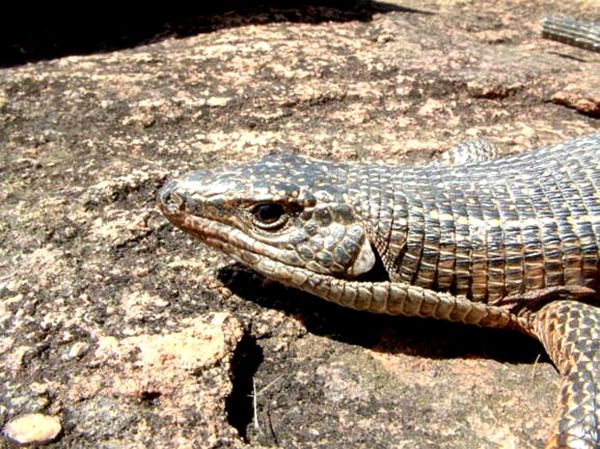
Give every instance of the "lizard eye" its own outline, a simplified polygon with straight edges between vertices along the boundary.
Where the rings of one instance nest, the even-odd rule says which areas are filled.
[[[251,212],[253,216],[253,223],[257,226],[263,229],[271,230],[279,228],[287,221],[288,217],[283,206],[277,203],[263,203],[254,207]]]

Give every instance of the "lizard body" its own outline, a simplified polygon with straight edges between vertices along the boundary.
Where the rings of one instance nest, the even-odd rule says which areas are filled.
[[[600,133],[504,158],[491,159],[487,146],[481,158],[457,165],[440,163],[419,167],[315,161],[294,155],[271,154],[254,163],[193,172],[165,185],[159,195],[159,206],[171,222],[206,243],[221,250],[266,277],[348,307],[379,313],[438,318],[482,326],[515,328],[540,340],[562,376],[557,418],[546,448],[599,449],[600,432],[600,235]]]

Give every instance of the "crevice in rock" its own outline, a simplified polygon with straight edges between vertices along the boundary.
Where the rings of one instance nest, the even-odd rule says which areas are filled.
[[[235,350],[231,365],[231,375],[233,386],[232,390],[226,401],[226,409],[227,419],[230,425],[236,429],[242,439],[247,440],[247,427],[252,421],[254,416],[253,399],[253,379],[258,367],[263,362],[263,350],[256,344],[256,340],[251,336],[247,334],[242,339]]]

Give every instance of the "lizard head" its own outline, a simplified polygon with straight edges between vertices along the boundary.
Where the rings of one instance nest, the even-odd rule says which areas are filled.
[[[278,273],[293,272],[295,268],[338,278],[353,278],[371,270],[377,261],[364,227],[353,212],[345,189],[347,174],[343,165],[303,159],[294,155],[276,155],[270,154],[255,163],[227,167],[222,169],[195,171],[166,183],[158,195],[159,207],[171,223],[209,245],[219,249],[241,262],[263,274],[272,277],[274,268]],[[282,283],[295,284],[278,278]]]

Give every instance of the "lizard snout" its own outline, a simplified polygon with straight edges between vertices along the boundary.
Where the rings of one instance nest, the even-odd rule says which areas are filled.
[[[185,201],[184,196],[177,192],[178,184],[175,180],[170,180],[162,187],[158,194],[158,205],[162,212],[168,217],[179,214],[185,207]]]

